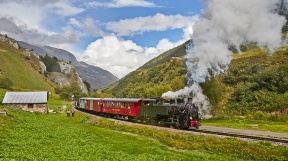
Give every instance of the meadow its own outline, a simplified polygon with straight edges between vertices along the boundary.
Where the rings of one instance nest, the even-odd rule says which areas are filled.
[[[7,116],[0,116],[0,160],[99,160],[180,160],[284,160],[288,158],[288,148],[281,146],[274,146],[268,142],[251,143],[233,138],[220,138],[209,136],[189,135],[182,133],[175,133],[167,131],[158,130],[153,128],[131,125],[120,124],[106,119],[97,119],[87,124],[87,120],[92,119],[89,115],[77,112],[74,117],[67,117],[66,112],[60,111],[62,105],[69,106],[69,102],[56,101],[52,100],[48,104],[57,112],[48,114],[32,113],[0,106],[0,108],[7,110]]]

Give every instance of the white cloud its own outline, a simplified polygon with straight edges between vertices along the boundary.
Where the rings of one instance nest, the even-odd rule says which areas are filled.
[[[68,1],[62,1],[64,0],[60,1],[60,0],[56,3],[53,3],[48,6],[51,7],[52,10],[50,10],[54,12],[52,13],[57,13],[58,15],[65,16],[69,16],[77,14],[83,12],[84,10],[85,9],[81,8],[71,5]]]
[[[25,1],[15,0],[12,1],[0,0],[0,18],[5,18],[17,25],[19,31],[22,31],[16,33],[11,30],[1,31],[0,32],[5,32],[9,36],[17,40],[24,41],[28,43],[42,45],[48,45],[56,47],[67,47],[72,44],[74,45],[80,42],[80,38],[87,35],[91,36],[99,36],[103,35],[103,31],[97,28],[96,22],[92,19],[86,18],[76,26],[76,18],[74,23],[70,23],[57,24],[60,32],[51,32],[42,25],[50,21],[54,23],[57,22],[55,19],[60,19],[66,16],[70,16],[81,13],[84,10],[75,6],[66,0],[54,0],[50,1],[40,0],[29,0]],[[82,25],[83,27],[79,29],[79,25]]]
[[[94,8],[101,7],[113,8],[130,7],[158,7],[153,3],[149,2],[145,0],[113,0],[110,2],[87,2],[86,5],[87,6]]]
[[[112,73],[119,78],[123,77],[129,73],[135,70],[153,58],[157,56],[170,49],[182,44],[190,38],[185,37],[181,40],[174,43],[170,42],[169,40],[165,38],[159,41],[156,47],[143,47],[139,46],[130,40],[123,40],[112,34],[113,35],[105,36],[102,38],[97,40],[89,45],[83,53],[80,58],[80,60],[100,67],[107,70]],[[188,29],[183,29],[184,35],[187,35],[191,34]]]
[[[15,20],[17,25],[25,24],[26,25],[31,26],[40,30],[42,27],[43,20],[47,20],[49,14],[56,14],[60,16],[69,16],[77,14],[85,10],[81,9],[83,8],[79,8],[75,6],[74,6],[67,1],[65,0],[55,0],[49,1],[41,0],[37,1],[35,0],[19,1],[21,0],[7,1],[4,0],[0,1],[0,15],[1,17],[12,18]]]
[[[41,22],[45,16],[45,11],[43,11],[40,7],[33,5],[29,6],[18,3],[12,1],[10,2],[11,1],[4,3],[0,3],[0,16],[3,17],[9,18],[13,18],[14,22],[16,22],[17,25],[21,25],[25,24],[29,26],[33,26],[35,28],[40,29],[41,27]]]
[[[68,1],[64,0],[54,0],[50,1],[38,0],[40,1],[32,0],[22,1],[18,0],[10,1],[2,0],[0,3],[0,17],[4,17],[8,19],[17,25],[21,30],[23,35],[17,37],[24,37],[28,39],[16,39],[18,40],[27,41],[28,43],[32,43],[37,42],[37,44],[41,44],[48,43],[44,45],[49,45],[56,42],[67,43],[74,43],[79,41],[79,31],[72,31],[72,28],[70,28],[66,31],[64,29],[62,33],[54,33],[52,34],[47,31],[43,25],[44,22],[51,20],[51,12],[55,17],[55,14],[61,16],[67,16],[76,14],[83,11],[83,9],[71,5]],[[11,34],[17,36],[13,33],[9,33]]]
[[[74,26],[79,28],[83,28],[84,26],[81,22],[74,18],[70,18],[69,21],[70,24]]]
[[[130,40],[125,41],[118,38],[114,35],[109,35],[97,40],[89,45],[83,54],[81,60],[86,62],[100,67],[109,71],[115,75],[120,78],[126,74],[136,69],[141,64],[146,63],[144,62],[154,56],[149,53],[147,55],[143,54],[145,50],[140,46],[137,45]]]
[[[157,15],[144,17],[139,17],[132,19],[126,19],[115,22],[111,22],[107,23],[106,28],[111,31],[115,33],[119,36],[128,36],[136,34],[140,34],[144,32],[151,31],[163,31],[171,29],[181,29],[185,27],[189,24],[196,22],[199,18],[198,16],[190,16],[190,17],[179,15],[180,14],[174,15],[166,15],[159,13],[155,14]]]
[[[75,27],[82,30],[82,31],[85,35],[94,36],[103,36],[106,34],[97,26],[97,22],[95,22],[95,20],[91,18],[86,18],[81,22],[74,18],[70,18],[69,23],[70,24]]]

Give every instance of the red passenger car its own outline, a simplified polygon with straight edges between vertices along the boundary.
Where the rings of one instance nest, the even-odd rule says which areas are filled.
[[[128,116],[128,119],[132,119],[135,117],[140,115],[140,110],[142,102],[144,103],[142,104],[147,104],[150,102],[148,101],[143,101],[142,99],[132,98],[80,98],[79,102],[80,104],[80,109],[84,109],[89,111],[93,111],[108,116],[124,116],[124,117]]]
[[[140,113],[140,109],[142,101],[142,99],[134,99],[116,98],[104,98],[102,99],[103,103],[103,107],[102,112],[108,114],[119,116],[128,116],[128,119],[132,119],[134,117],[139,115]]]

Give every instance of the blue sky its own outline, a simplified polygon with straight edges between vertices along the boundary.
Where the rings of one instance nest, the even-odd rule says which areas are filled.
[[[53,0],[49,1],[41,0],[0,0],[0,18],[6,18],[13,22],[20,27],[23,32],[21,36],[5,31],[0,31],[5,32],[12,37],[19,40],[23,40],[33,44],[48,45],[68,50],[76,56],[78,60],[87,62],[87,63],[98,66],[109,71],[120,78],[144,64],[146,62],[158,55],[189,40],[189,36],[193,31],[192,26],[199,20],[200,16],[203,11],[202,0],[103,0],[94,1],[90,0]]]

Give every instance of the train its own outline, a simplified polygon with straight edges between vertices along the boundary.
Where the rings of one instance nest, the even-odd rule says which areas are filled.
[[[182,98],[172,99],[169,101],[163,101],[163,99],[149,98],[150,99],[136,98],[90,98],[87,97],[79,99],[75,106],[77,109],[88,112],[97,114],[105,117],[121,119],[149,124],[155,124],[153,125],[172,127],[182,129],[188,129],[193,128],[198,129],[201,125],[200,121],[201,119],[198,107],[192,103],[192,98],[188,98],[184,99]]]

